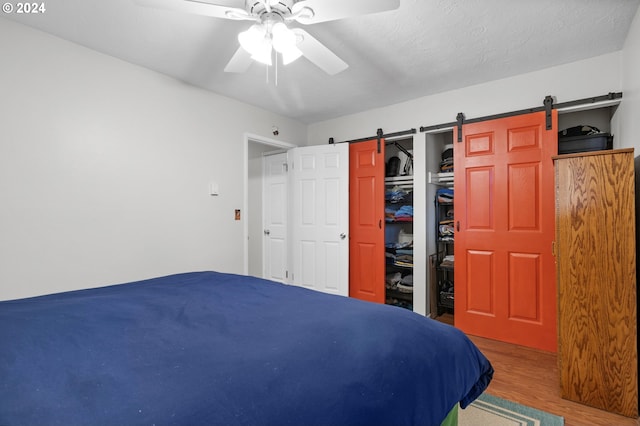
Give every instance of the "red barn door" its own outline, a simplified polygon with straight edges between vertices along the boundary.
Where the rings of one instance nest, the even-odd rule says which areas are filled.
[[[385,275],[384,218],[384,175],[385,171],[384,140],[374,139],[370,141],[354,143],[350,144],[350,197],[349,204],[350,208],[349,285],[349,295],[354,298],[381,303],[385,303]]]
[[[545,111],[463,125],[461,142],[457,144],[457,128],[454,135],[455,196],[455,325],[467,333],[553,352],[557,351],[556,320],[556,271],[552,248],[555,233],[554,176],[552,156],[557,153],[557,112],[553,111],[551,130],[546,130],[545,115]]]

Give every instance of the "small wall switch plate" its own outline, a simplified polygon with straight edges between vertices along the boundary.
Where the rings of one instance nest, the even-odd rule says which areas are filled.
[[[214,196],[218,196],[219,194],[219,184],[217,183],[210,183],[209,187],[209,191],[210,195]]]

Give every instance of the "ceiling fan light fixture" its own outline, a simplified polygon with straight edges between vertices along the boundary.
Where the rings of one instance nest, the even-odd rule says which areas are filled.
[[[251,58],[258,62],[262,63],[271,67],[272,63],[272,47],[271,42],[268,37],[264,37],[261,42],[256,49],[252,53]]]
[[[282,22],[278,22],[273,25],[272,30],[272,37],[273,45],[274,49],[280,53],[282,53],[292,48],[295,48],[296,42],[296,37],[295,33],[291,30]]]
[[[266,30],[263,26],[259,24],[254,24],[249,29],[238,34],[238,40],[240,44],[246,51],[252,55],[256,55],[260,49],[265,49],[262,47],[266,38]]]
[[[294,61],[300,57],[302,53],[297,47],[297,35],[282,22],[275,23],[272,28],[272,39],[273,47],[277,52],[282,54],[283,60],[283,64],[286,65]]]

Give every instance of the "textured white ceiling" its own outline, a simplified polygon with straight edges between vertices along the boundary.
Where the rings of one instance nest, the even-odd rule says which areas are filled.
[[[278,67],[276,85],[275,70],[256,63],[244,74],[223,73],[224,67],[238,47],[237,34],[252,24],[245,21],[233,21],[141,7],[130,0],[45,0],[46,13],[37,15],[2,14],[4,18],[11,19],[90,48],[232,98],[308,123],[315,122],[454,89],[604,54],[621,49],[640,0],[401,0],[399,10],[312,25],[304,28],[349,64],[349,69],[330,77],[304,58],[284,67]],[[242,7],[243,0],[209,0],[213,3]]]

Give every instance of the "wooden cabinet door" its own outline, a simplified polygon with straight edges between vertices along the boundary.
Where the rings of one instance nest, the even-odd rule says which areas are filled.
[[[349,204],[350,208],[349,275],[349,295],[354,298],[381,303],[385,303],[385,276],[384,217],[384,176],[385,172],[384,153],[384,140],[373,139],[365,142],[351,143],[349,152],[350,164],[350,187]]]
[[[558,297],[559,311],[559,342],[558,355],[561,380],[562,397],[609,411],[636,418],[638,413],[637,314],[634,166],[632,149],[556,156]]]
[[[556,319],[556,277],[552,246],[554,235],[554,174],[552,156],[557,153],[557,112],[553,110],[551,130],[546,130],[545,111],[463,125],[462,142],[457,143],[457,128],[454,137],[455,186],[454,190],[455,216],[455,318],[455,325],[467,333],[553,352],[557,350]]]

